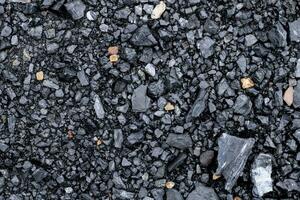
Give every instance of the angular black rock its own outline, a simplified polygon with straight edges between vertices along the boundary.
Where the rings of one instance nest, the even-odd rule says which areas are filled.
[[[167,189],[166,196],[166,200],[184,200],[182,196],[179,191],[178,191],[174,189],[169,189],[168,191]]]
[[[66,9],[75,21],[76,20],[80,19],[84,16],[86,7],[84,3],[80,0],[74,0],[76,1],[72,1],[65,4],[64,5]]]
[[[300,42],[300,18],[294,21],[289,23],[290,37],[290,39],[291,41]]]
[[[170,133],[167,138],[166,143],[171,146],[180,149],[184,149],[192,147],[193,143],[191,137],[187,134],[176,134]]]
[[[148,26],[146,25],[144,25],[142,26],[136,30],[134,34],[132,35],[131,40],[130,40],[133,45],[138,46],[152,46],[157,44],[157,40],[155,38],[152,34]]]
[[[139,87],[134,90],[131,100],[132,104],[132,108],[133,112],[143,112],[147,111],[150,105],[150,99],[146,94],[147,90],[147,86],[143,85],[140,85]]]
[[[226,190],[230,191],[235,184],[237,180],[242,172],[244,168],[248,158],[251,153],[252,148],[255,142],[254,138],[245,139],[232,136],[225,133],[218,139],[218,144],[219,148],[218,153],[218,167],[215,174],[221,174],[225,177],[226,181],[225,188]]]
[[[292,179],[285,179],[285,180],[277,182],[276,185],[278,187],[289,192],[295,191],[300,192],[300,184],[298,180],[298,182]]]
[[[277,47],[283,47],[287,45],[287,33],[284,28],[280,22],[278,22],[275,26],[275,27],[271,29],[268,33],[268,37],[272,44]]]
[[[209,91],[206,89],[201,89],[196,100],[195,101],[193,105],[189,111],[186,117],[186,122],[190,122],[193,118],[199,117],[202,112],[204,111],[207,106],[207,100],[209,95]]]
[[[296,108],[300,107],[300,81],[298,81],[296,87],[294,87],[293,100],[293,106]]]
[[[196,186],[195,190],[192,191],[188,196],[186,200],[219,200],[219,198],[217,194],[215,192],[213,188],[207,187],[203,185],[199,184],[200,185]]]
[[[203,39],[197,42],[197,48],[200,50],[201,54],[204,58],[208,58],[214,54],[214,47],[215,41],[209,37],[207,36],[206,35]]]
[[[204,152],[200,155],[200,164],[205,167],[209,166],[211,164],[214,157],[214,152],[213,150],[209,150]]]
[[[235,113],[237,113],[243,115],[248,115],[251,111],[252,107],[252,103],[249,97],[243,94],[242,94],[238,96],[233,107]]]
[[[184,163],[185,159],[187,158],[187,154],[183,153],[180,153],[177,157],[168,164],[168,171],[170,172],[172,171]]]

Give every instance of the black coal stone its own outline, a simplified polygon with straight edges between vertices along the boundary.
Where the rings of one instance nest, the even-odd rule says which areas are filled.
[[[167,138],[166,143],[171,146],[180,149],[184,149],[192,147],[193,143],[191,137],[187,134],[176,134],[170,133]]]
[[[69,14],[71,15],[74,20],[76,20],[80,19],[84,16],[85,12],[86,6],[81,0],[74,0],[76,1],[72,1],[65,4],[64,5]]]
[[[157,40],[156,39],[152,34],[148,26],[146,25],[144,25],[142,26],[136,30],[134,34],[132,35],[131,40],[130,40],[133,45],[138,46],[152,46],[157,44]]]
[[[195,190],[194,190],[188,195],[187,200],[219,200],[219,198],[217,194],[215,192],[213,188],[210,188],[203,185],[199,185],[197,186],[196,186]]]

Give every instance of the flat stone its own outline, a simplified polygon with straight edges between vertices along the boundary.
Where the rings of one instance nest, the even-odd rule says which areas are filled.
[[[192,147],[193,143],[191,137],[187,134],[176,134],[170,133],[167,138],[166,143],[171,146],[180,149],[184,149]]]
[[[0,142],[0,150],[1,152],[5,152],[9,147],[7,144]]]
[[[103,119],[105,115],[105,111],[103,107],[102,103],[99,96],[97,95],[96,95],[94,104],[94,108],[96,115],[98,119]]]
[[[59,85],[58,85],[50,80],[44,80],[43,83],[44,86],[47,87],[51,88],[52,89],[57,89],[55,90],[59,89]]]
[[[242,172],[245,166],[247,160],[251,152],[253,146],[256,140],[252,138],[246,139],[240,138],[233,136],[224,133],[218,140],[219,151],[218,152],[218,167],[215,174],[219,175],[222,174],[226,180],[225,189],[230,192],[232,188],[235,184],[238,178]]]
[[[88,78],[85,73],[84,70],[79,70],[81,71],[77,72],[77,76],[79,80],[81,85],[84,86],[85,86],[89,85],[89,81]]]
[[[189,122],[193,119],[199,117],[202,112],[203,114],[203,112],[207,106],[207,101],[209,94],[208,90],[206,89],[200,89],[198,96],[193,105],[189,111],[186,117],[186,121]]]
[[[150,63],[146,65],[145,68],[145,72],[151,76],[154,77],[156,73],[155,66],[152,64]]]
[[[123,143],[123,133],[121,129],[115,129],[114,132],[114,146],[117,148],[121,148]]]
[[[249,47],[250,46],[254,45],[257,41],[257,38],[252,34],[248,34],[250,35],[245,36],[245,45]]]
[[[131,100],[132,104],[132,108],[133,112],[146,112],[150,106],[150,99],[146,94],[147,90],[147,86],[143,85],[140,85],[139,87],[134,90]]]
[[[298,81],[296,87],[294,87],[293,98],[293,106],[296,108],[300,107],[300,81]]]

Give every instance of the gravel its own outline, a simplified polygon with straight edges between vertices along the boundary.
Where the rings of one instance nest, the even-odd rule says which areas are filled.
[[[43,199],[140,199],[144,200],[221,199],[300,199],[299,163],[300,125],[300,56],[299,52],[300,30],[299,2],[295,0],[246,1],[164,0],[121,0],[117,1],[77,0],[0,0],[0,200]]]

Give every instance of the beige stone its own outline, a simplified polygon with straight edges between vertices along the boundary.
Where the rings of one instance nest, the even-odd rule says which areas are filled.
[[[156,5],[152,12],[151,17],[153,19],[159,19],[162,15],[166,9],[166,4],[162,1],[160,1],[160,3]]]
[[[293,87],[290,86],[285,92],[283,96],[283,99],[288,106],[291,106],[293,102],[293,95],[294,91]]]
[[[109,61],[113,63],[118,61],[119,60],[119,56],[117,55],[110,55],[109,59],[111,60]]]
[[[169,102],[165,105],[164,109],[167,111],[171,111],[175,109],[175,106]]]
[[[43,71],[40,71],[36,73],[36,79],[40,81],[42,81],[44,79],[44,75]]]
[[[169,189],[172,189],[175,185],[175,183],[171,181],[167,181],[169,182],[166,182],[165,187]]]
[[[251,78],[247,77],[246,78],[242,78],[241,81],[242,87],[243,89],[247,89],[253,87],[254,87],[254,83]]]

